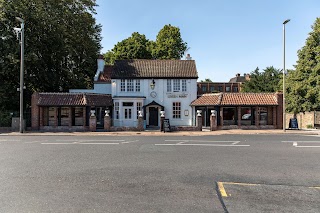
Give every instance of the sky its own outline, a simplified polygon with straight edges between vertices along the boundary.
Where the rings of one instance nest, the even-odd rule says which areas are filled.
[[[182,39],[186,42],[189,48],[188,52],[196,63],[199,77],[198,81],[208,78],[215,82],[227,82],[238,74],[250,73],[258,67],[261,71],[267,67],[272,66],[278,69],[283,69],[283,22],[287,19],[292,20],[285,26],[286,36],[286,69],[292,69],[298,60],[297,51],[303,47],[317,17],[320,17],[320,0],[197,0],[97,0],[96,16],[96,23],[102,25],[102,54],[113,48],[115,44],[131,36],[134,31],[145,35],[147,39],[155,41],[158,33],[165,25],[170,24],[180,29]]]

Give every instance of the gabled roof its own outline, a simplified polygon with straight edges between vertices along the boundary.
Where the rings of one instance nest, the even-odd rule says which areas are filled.
[[[39,93],[39,97],[37,105],[42,106],[111,106],[112,104],[112,99],[111,95],[100,94],[80,93]]]
[[[113,69],[111,76],[112,79],[140,78],[182,78],[197,79],[198,75],[195,62],[194,60],[158,60],[136,59],[131,60],[116,60]]]
[[[154,106],[159,106],[163,108],[163,106],[153,100],[153,101],[143,107]]]
[[[191,106],[238,106],[242,105],[242,106],[246,105],[251,106],[264,106],[269,105],[274,106],[278,105],[277,93],[212,93],[210,94],[205,94],[201,95],[198,99],[194,100],[191,104]]]

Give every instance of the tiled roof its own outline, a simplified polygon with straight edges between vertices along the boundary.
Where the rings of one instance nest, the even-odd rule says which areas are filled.
[[[208,106],[212,105],[217,106],[234,106],[245,105],[256,106],[263,105],[261,106],[271,105],[273,106],[278,105],[277,97],[277,93],[213,93],[211,94],[204,94],[197,99],[192,102],[191,105],[194,106]]]
[[[277,98],[275,93],[224,93],[222,98],[221,105],[278,105]]]
[[[110,94],[85,94],[85,96],[87,100],[87,106],[112,106],[113,103],[112,98]]]
[[[98,82],[102,82],[111,83],[111,76],[113,68],[113,66],[111,65],[106,65],[105,64],[104,69],[102,73],[101,72],[97,81]]]
[[[220,105],[221,100],[222,96],[222,93],[212,93],[210,94],[205,94],[201,95],[198,99],[194,100],[191,104],[191,106],[203,106],[216,105]]]
[[[197,79],[198,75],[195,62],[194,60],[158,60],[136,59],[131,60],[119,60],[115,61],[111,78],[115,79],[134,78],[186,78]]]
[[[38,105],[41,106],[111,106],[112,104],[112,99],[111,95],[100,94],[78,93],[39,93]]]

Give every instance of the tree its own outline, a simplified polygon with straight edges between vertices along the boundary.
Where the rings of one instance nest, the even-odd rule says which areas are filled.
[[[259,72],[259,68],[257,67],[250,75],[250,80],[245,81],[241,86],[242,88],[242,92],[252,92],[256,93],[261,92],[274,92],[279,91],[280,87],[279,83],[281,79],[281,71],[278,69],[276,69],[272,66],[263,70],[263,72]]]
[[[320,108],[320,18],[317,18],[312,27],[312,31],[310,32],[305,44],[298,52],[298,60],[294,70],[288,72],[288,76],[286,80],[287,104],[287,110],[295,113],[315,110]]]
[[[209,78],[204,79],[206,80],[201,80],[201,82],[211,82],[213,81]]]
[[[129,38],[125,39],[120,42],[117,43],[112,50],[113,51],[108,51],[105,55],[106,60],[108,64],[113,64],[114,60],[127,59],[150,59],[152,58],[151,53],[148,48],[149,42],[145,35],[139,34],[138,32],[134,32]]]
[[[182,40],[180,30],[178,27],[171,26],[169,23],[169,25],[165,25],[160,31],[157,36],[155,44],[155,46],[152,51],[152,55],[154,58],[161,59],[180,59],[183,55],[184,53],[187,49],[187,43]]]
[[[20,17],[25,20],[25,84],[27,89],[25,91],[25,101],[30,103],[31,95],[34,91],[54,92],[57,91],[67,91],[71,88],[86,88],[90,86],[96,69],[96,59],[101,48],[100,44],[101,38],[101,26],[96,24],[94,16],[96,4],[94,0],[61,0],[57,1],[53,0],[0,0],[0,81],[0,105],[2,108],[19,109],[18,101],[20,95],[15,91],[19,86],[20,58],[20,49],[19,44],[13,31],[13,27],[19,27],[19,23],[15,22],[15,17]]]
[[[112,50],[104,54],[105,59],[107,64],[113,64],[115,60],[128,59],[180,59],[183,55],[187,49],[187,43],[183,42],[180,32],[180,28],[169,25],[165,25],[158,33],[156,41],[148,40],[145,35],[134,32],[130,37],[123,40],[117,43]]]

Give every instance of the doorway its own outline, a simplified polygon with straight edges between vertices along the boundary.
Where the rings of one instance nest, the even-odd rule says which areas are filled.
[[[158,108],[156,107],[149,107],[149,126],[158,126]]]

